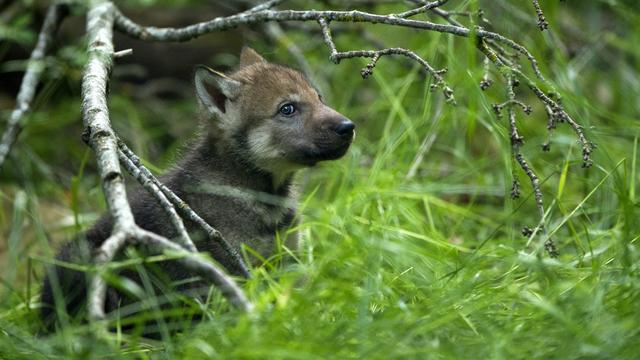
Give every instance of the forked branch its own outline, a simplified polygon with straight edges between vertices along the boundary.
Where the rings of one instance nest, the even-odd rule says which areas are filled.
[[[324,41],[330,50],[330,60],[337,64],[343,59],[359,57],[364,57],[371,58],[371,62],[364,67],[361,71],[361,75],[365,79],[371,75],[378,61],[382,56],[391,55],[399,55],[407,57],[419,63],[427,73],[432,75],[436,81],[431,87],[432,90],[441,88],[447,102],[455,103],[455,99],[453,95],[453,91],[446,83],[442,75],[446,73],[446,69],[440,70],[435,70],[430,64],[417,54],[410,50],[402,48],[388,48],[377,50],[355,50],[343,52],[338,51],[332,36],[328,21],[324,18],[320,18],[318,21],[321,27]]]
[[[141,175],[135,172],[135,164],[129,162],[127,156],[118,147],[117,138],[110,124],[107,102],[107,84],[113,60],[113,32],[114,6],[110,2],[93,1],[87,16],[87,28],[89,55],[82,82],[82,110],[85,129],[83,136],[96,154],[98,167],[108,207],[114,222],[112,234],[101,246],[94,260],[100,272],[104,264],[111,262],[116,254],[126,245],[142,245],[155,251],[177,251],[184,255],[180,260],[184,267],[216,285],[232,304],[246,311],[251,311],[252,305],[233,280],[211,263],[203,260],[194,253],[195,247],[186,234],[183,225],[174,218],[174,222],[178,229],[186,249],[161,236],[145,231],[137,226],[127,200],[123,176],[119,166],[120,157],[134,174]],[[104,305],[106,290],[106,285],[99,272],[91,281],[88,302],[89,318],[95,320],[104,318]],[[167,204],[166,197],[157,197],[162,203]],[[148,185],[150,189],[155,190],[157,186]]]
[[[203,219],[185,202],[166,186],[159,181],[141,162],[138,156],[133,153],[120,139],[118,143],[121,162],[125,163],[128,170],[132,176],[136,177],[141,184],[149,189],[154,197],[158,200],[163,208],[168,207],[165,211],[172,213],[172,209],[177,210],[180,214],[200,227],[210,241],[217,242],[230,257],[235,260],[235,270],[246,278],[250,278],[250,273],[240,254],[227,242],[219,231],[215,229]],[[176,213],[177,219],[172,219],[172,222],[178,222],[178,218],[180,223],[174,226],[179,231],[182,220]]]

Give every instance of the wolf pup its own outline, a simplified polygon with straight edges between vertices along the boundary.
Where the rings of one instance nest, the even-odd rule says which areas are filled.
[[[184,200],[206,221],[221,232],[228,242],[239,251],[243,243],[266,259],[276,250],[275,235],[278,230],[289,227],[295,219],[296,194],[291,182],[297,169],[314,165],[320,161],[338,159],[346,153],[354,136],[354,123],[324,103],[321,96],[300,72],[287,67],[270,63],[249,47],[241,51],[239,67],[227,75],[202,66],[197,67],[195,75],[196,94],[203,111],[203,134],[194,148],[186,153],[180,162],[160,180]],[[42,317],[49,329],[58,320],[57,315],[66,313],[79,317],[86,302],[87,283],[85,273],[60,266],[48,269],[42,292]],[[137,224],[143,228],[169,238],[178,236],[167,217],[156,201],[140,187],[130,193],[129,199]],[[113,222],[107,214],[82,236],[63,246],[57,258],[65,262],[89,264],[94,252],[111,233]],[[168,260],[160,264],[144,266],[155,289],[160,284],[182,283],[169,289],[192,293],[203,289],[203,283],[185,281],[190,276]],[[208,240],[196,225],[185,220],[187,228],[199,250],[207,253],[234,274],[233,263],[219,245]],[[107,312],[141,300],[123,290],[109,289],[107,297]],[[145,281],[137,270],[120,273],[142,286]]]

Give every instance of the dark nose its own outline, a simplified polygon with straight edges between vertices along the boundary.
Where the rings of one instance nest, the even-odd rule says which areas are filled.
[[[353,131],[355,128],[355,124],[352,122],[348,120],[343,120],[332,129],[339,135],[342,136],[352,135]]]

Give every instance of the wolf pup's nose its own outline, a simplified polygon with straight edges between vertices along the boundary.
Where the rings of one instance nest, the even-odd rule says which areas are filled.
[[[355,125],[354,123],[348,120],[343,120],[333,129],[338,135],[343,136],[348,136],[352,135]]]

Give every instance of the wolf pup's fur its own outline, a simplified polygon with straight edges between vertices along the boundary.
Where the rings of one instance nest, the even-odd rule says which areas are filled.
[[[251,48],[243,48],[237,70],[226,75],[201,66],[196,69],[195,86],[198,100],[204,111],[204,133],[196,146],[161,180],[229,241],[238,251],[243,243],[267,259],[274,251],[276,231],[290,226],[295,219],[296,194],[291,185],[295,170],[314,165],[319,161],[337,159],[345,154],[354,135],[354,123],[325,104],[319,94],[301,73],[290,68],[267,62]],[[48,268],[42,294],[42,315],[48,327],[55,323],[61,308],[71,314],[78,314],[86,301],[86,274],[63,267]],[[164,212],[150,195],[138,188],[130,194],[129,199],[137,224],[143,228],[169,238],[175,237],[176,233]],[[59,260],[75,263],[89,263],[94,252],[112,232],[111,216],[104,216],[81,237],[64,246],[58,256]],[[207,240],[195,225],[187,221],[186,225],[199,250],[207,252],[232,273],[237,273],[232,262],[217,244]],[[186,279],[190,276],[169,261],[159,266],[144,266],[152,276],[154,286]],[[132,301],[125,300],[124,291],[109,289],[106,311],[111,311]],[[144,287],[140,274],[130,270],[126,276]],[[180,291],[194,291],[197,285],[182,283]]]

